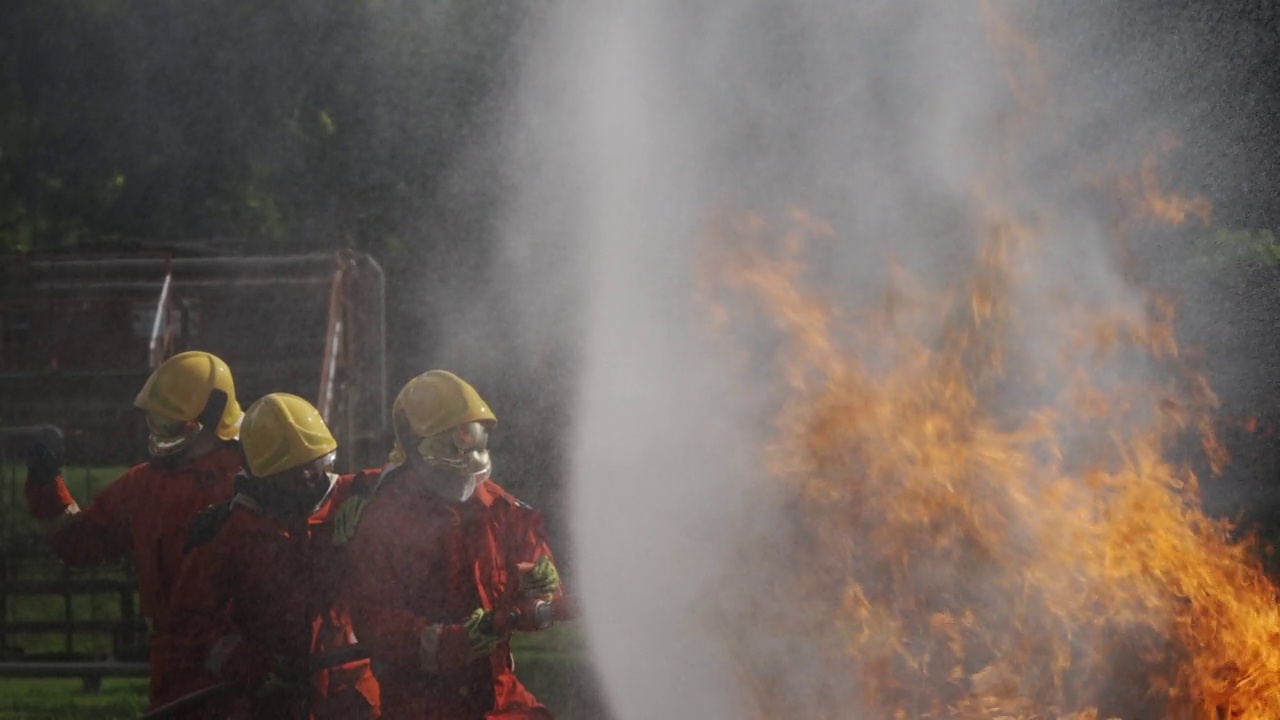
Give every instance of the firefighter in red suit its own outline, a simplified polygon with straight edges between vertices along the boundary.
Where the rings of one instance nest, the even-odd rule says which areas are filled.
[[[487,438],[497,419],[473,387],[451,372],[434,370],[412,379],[400,392],[392,408],[397,444],[368,504],[350,503],[355,509],[350,554],[360,561],[348,564],[346,586],[359,642],[370,647],[382,692],[383,717],[394,719],[464,720],[486,718],[541,719],[553,717],[517,679],[508,639],[495,632],[493,615],[535,598],[554,600],[562,592],[540,515],[491,481]]]
[[[365,719],[378,717],[378,688],[367,659],[349,662],[319,662],[321,655],[355,644],[350,616],[336,599],[342,577],[343,547],[335,542],[335,511],[351,496],[376,481],[377,474],[337,476],[329,472],[338,445],[316,409],[301,397],[278,392],[259,399],[246,411],[241,436],[247,473],[237,479],[237,494],[229,501],[208,509],[196,519],[183,568],[174,589],[172,612],[187,657],[199,658],[211,684],[233,682],[239,689],[211,702],[198,715],[204,717]]]
[[[170,595],[193,518],[208,505],[228,499],[242,460],[237,440],[242,412],[236,400],[232,375],[223,360],[204,352],[184,352],[164,362],[152,374],[135,399],[135,405],[146,413],[151,461],[134,467],[101,491],[83,511],[70,495],[61,476],[62,438],[55,433],[32,445],[27,457],[28,473],[24,491],[30,512],[43,526],[55,552],[69,566],[83,568],[109,562],[130,561],[137,576],[141,610],[148,624],[151,671],[150,697],[154,706],[186,693],[194,680],[173,644],[174,632],[169,611]]]

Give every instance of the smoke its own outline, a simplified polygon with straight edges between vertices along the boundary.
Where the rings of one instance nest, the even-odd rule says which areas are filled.
[[[1089,175],[1135,160],[1150,147],[1161,118],[1124,89],[1139,71],[1108,65],[1118,55],[1095,34],[1096,20],[1077,9],[1024,8],[1027,36],[980,3],[687,1],[630,3],[564,2],[543,17],[526,61],[516,111],[505,139],[517,191],[502,222],[505,241],[498,262],[516,338],[551,387],[571,391],[570,491],[577,592],[585,603],[591,650],[619,718],[744,717],[750,704],[737,671],[742,665],[773,667],[799,718],[815,711],[840,680],[824,678],[820,635],[788,638],[747,626],[733,656],[711,609],[763,604],[767,612],[741,613],[796,628],[784,597],[751,598],[740,578],[759,578],[742,543],[759,543],[771,562],[791,551],[782,507],[771,506],[758,457],[775,408],[769,380],[708,339],[695,287],[702,240],[714,210],[730,207],[781,213],[797,206],[837,227],[838,243],[824,248],[816,279],[853,310],[883,295],[889,260],[900,260],[927,284],[943,284],[969,268],[981,227],[995,215],[1053,226],[1024,302],[1045,322],[1016,341],[1023,353],[1061,364],[1054,348],[1068,329],[1055,296],[1136,310],[1139,296],[1122,280],[1106,240],[1108,219],[1091,201]]]

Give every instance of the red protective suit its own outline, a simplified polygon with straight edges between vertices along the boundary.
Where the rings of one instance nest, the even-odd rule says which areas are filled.
[[[352,645],[355,640],[349,615],[336,599],[342,578],[344,549],[333,541],[336,510],[362,485],[376,483],[376,474],[339,477],[327,498],[309,519],[291,525],[261,512],[254,501],[243,494],[197,521],[198,528],[174,590],[172,613],[186,657],[197,658],[209,685],[231,681],[244,685],[246,692],[213,703],[200,714],[207,717],[320,718],[355,720],[378,717],[379,692],[368,660],[346,663],[313,673],[299,672],[303,692],[257,693],[269,674],[284,667],[305,668],[312,656]],[[304,690],[310,676],[310,692]]]
[[[419,642],[429,625],[460,623],[477,608],[510,608],[515,605],[519,580],[516,565],[550,555],[541,516],[490,481],[483,482],[465,503],[452,503],[436,495],[419,482],[409,467],[388,471],[360,518],[349,552],[360,561],[348,564],[346,587],[358,638],[371,647],[382,692],[384,719],[472,720],[481,718],[546,719],[553,717],[515,677],[509,643],[501,642],[490,657],[466,664],[441,659],[442,665],[454,665],[436,674],[423,671]]]
[[[231,497],[234,476],[240,471],[241,459],[238,444],[227,442],[200,457],[177,463],[155,461],[137,465],[95,495],[87,509],[73,514],[77,507],[60,476],[51,484],[26,483],[25,493],[31,515],[53,528],[49,539],[56,554],[69,566],[81,568],[122,560],[131,561],[138,580],[140,608],[150,627],[151,700],[154,707],[186,693],[193,680],[173,643],[173,629],[169,612],[171,591],[180,567],[192,520],[203,508]]]

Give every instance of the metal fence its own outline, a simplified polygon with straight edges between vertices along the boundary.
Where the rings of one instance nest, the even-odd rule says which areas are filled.
[[[147,672],[146,627],[138,609],[136,583],[128,567],[119,565],[77,571],[61,564],[48,547],[38,525],[27,516],[23,488],[25,477],[23,449],[30,436],[18,428],[0,428],[0,585],[0,677],[81,677],[87,689],[96,690],[104,676],[145,676]],[[80,463],[65,466],[63,476],[75,498],[86,502],[95,492],[113,479],[102,471]],[[74,439],[69,445],[74,460],[79,453]]]
[[[126,564],[78,571],[66,567],[53,555],[38,525],[27,516],[24,496],[23,427],[55,422],[64,430],[68,460],[63,477],[81,505],[126,468],[145,459],[145,424],[131,401],[152,370],[167,357],[190,348],[211,351],[229,362],[243,407],[266,392],[289,391],[314,401],[340,441],[339,469],[348,470],[379,462],[388,443],[385,343],[385,277],[375,260],[359,252],[284,256],[69,255],[7,258],[0,270],[0,398],[0,487],[0,677],[82,677],[91,690],[107,675],[147,675],[146,629],[139,612],[135,578]]]
[[[242,406],[268,392],[288,391],[309,399],[319,407],[343,447],[338,464],[343,472],[379,462],[388,444],[384,273],[372,257],[359,253],[242,257],[67,257],[8,260],[0,273],[0,398],[0,425],[24,425],[54,422],[81,436],[87,456],[99,464],[137,461],[137,439],[146,433],[139,414],[126,411],[151,370],[168,357],[185,350],[204,350],[222,357],[232,369]]]

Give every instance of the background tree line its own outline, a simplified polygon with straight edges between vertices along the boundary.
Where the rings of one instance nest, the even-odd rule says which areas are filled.
[[[405,237],[421,232],[414,219],[457,216],[434,211],[449,203],[440,184],[485,123],[486,105],[509,79],[515,36],[524,10],[517,4],[327,0],[180,2],[176,0],[16,0],[0,8],[0,61],[3,65],[0,138],[2,167],[0,240],[7,250],[43,250],[116,239],[153,241],[247,239],[281,250],[348,245],[375,252],[402,251],[448,239],[453,233],[434,233],[430,243],[405,243]]]

